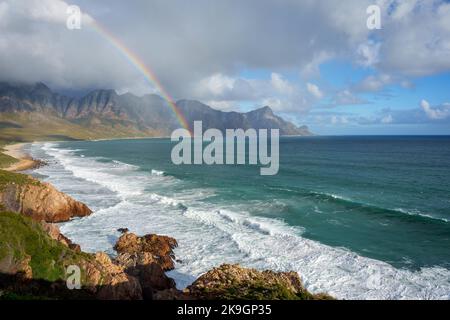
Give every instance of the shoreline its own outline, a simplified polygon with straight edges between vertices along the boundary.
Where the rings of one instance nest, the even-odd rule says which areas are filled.
[[[59,191],[49,184],[45,185],[35,185],[28,180],[25,185],[11,182],[16,191],[7,193],[6,199],[0,192],[0,198],[7,203],[16,202],[29,204],[20,214],[28,215],[31,209],[35,215],[27,217],[39,221],[43,232],[52,240],[59,242],[79,258],[88,256],[93,259],[82,265],[86,274],[93,275],[85,281],[95,283],[88,293],[95,299],[118,300],[134,300],[223,299],[230,296],[230,292],[234,292],[233,299],[254,298],[261,299],[260,282],[269,282],[267,286],[268,298],[275,300],[307,299],[318,300],[328,299],[334,300],[333,296],[323,293],[310,293],[304,286],[298,273],[293,271],[289,272],[264,271],[233,264],[222,263],[209,269],[204,273],[190,281],[187,287],[182,290],[176,286],[176,280],[168,275],[168,271],[175,270],[176,259],[173,249],[178,246],[177,240],[171,237],[154,233],[146,233],[141,236],[132,233],[128,233],[128,229],[116,229],[123,234],[112,248],[118,253],[117,258],[103,250],[93,253],[81,250],[81,247],[63,234],[57,226],[61,222],[70,221],[76,217],[82,218],[92,213],[87,206],[69,197],[74,204],[58,201],[58,197],[68,197],[65,193]],[[30,165],[40,164],[44,161],[33,159],[24,149],[27,143],[17,143],[7,146],[5,153],[21,161],[7,169],[23,170]],[[74,214],[67,217],[42,215],[41,209],[49,208],[47,201],[48,197]],[[50,297],[58,299],[58,286],[48,280],[44,283],[38,283],[37,293],[45,298],[47,281],[52,289]],[[23,260],[26,279],[33,282],[41,278],[33,278],[34,265],[31,265],[29,260]],[[7,274],[12,274],[8,281],[22,280],[21,273],[14,269],[7,269]],[[17,289],[20,294],[29,287],[6,286],[6,292],[10,291],[13,295]],[[73,208],[78,207],[82,204],[89,212],[73,212]],[[41,249],[50,252],[55,245],[51,243]],[[18,215],[12,211],[4,213],[14,217]],[[42,266],[53,272],[55,266]],[[230,278],[234,281],[223,282],[221,278]],[[246,279],[251,276],[253,282],[249,285]],[[39,230],[31,229],[30,232],[34,232],[41,236]],[[66,300],[65,292],[61,291],[61,297]],[[59,212],[58,208],[50,207],[54,212]],[[26,241],[25,251],[30,250]],[[46,195],[40,193],[43,187]],[[7,225],[14,232],[14,226]],[[272,287],[270,283],[275,283],[277,287]],[[15,194],[21,194],[19,199]],[[149,262],[153,265],[149,269]],[[54,262],[58,259],[53,257]],[[36,293],[32,290],[31,295]]]
[[[36,168],[42,165],[42,161],[34,159],[22,149],[29,143],[16,143],[14,144],[7,145],[2,148],[4,149],[3,153],[14,158],[18,160],[16,163],[14,163],[8,167],[1,169],[7,171],[14,172],[23,171]]]
[[[409,278],[413,278],[416,274],[413,272],[408,275],[408,274],[401,273],[401,277]],[[175,280],[176,280],[177,284],[178,284],[179,279],[176,274],[177,272],[176,268],[174,274],[167,274],[171,277]],[[23,148],[24,148],[26,144],[23,143],[18,145],[21,145],[16,147],[24,154],[24,152]],[[305,266],[302,266],[302,268],[298,270],[295,271],[301,273],[303,276],[308,273],[304,271]],[[133,232],[135,232],[138,234],[146,234],[150,231],[141,232],[138,232],[138,229],[134,228]],[[347,296],[343,298],[352,299],[360,299],[360,297],[351,295],[350,297]],[[168,234],[178,239],[179,238],[175,235],[176,234],[163,232],[162,234]],[[318,292],[325,291],[330,292],[329,288],[325,289],[327,290],[323,289],[316,292]],[[267,269],[271,269],[274,267],[266,266],[263,268]],[[96,251],[108,251],[105,249],[99,249]],[[334,293],[333,295],[337,297],[342,293],[338,294]],[[418,299],[419,295],[412,297],[414,299]],[[186,285],[188,285],[192,282],[187,282],[186,280]],[[285,270],[290,270],[294,268],[286,269],[282,269]],[[378,297],[378,295],[376,299],[381,299],[383,298]],[[363,279],[360,283],[365,283]],[[385,288],[380,288],[380,290],[385,290]],[[57,141],[48,141],[51,142],[59,142]],[[367,299],[371,299],[371,297],[367,297],[369,298],[364,298]],[[85,140],[83,141],[89,142],[89,140]],[[400,299],[404,299],[402,295]],[[410,297],[412,296],[407,296],[407,298],[412,298]],[[110,140],[117,140],[115,139],[107,139]],[[387,291],[390,288],[386,288]],[[349,294],[345,292],[344,292],[344,294]],[[394,269],[399,270],[401,269],[398,269],[394,268]],[[369,274],[369,278],[371,279],[370,276]],[[90,251],[88,252],[92,252],[94,251]],[[345,289],[345,285],[344,283],[344,287]],[[156,233],[157,231],[159,235],[159,233],[157,230]],[[194,276],[197,277],[198,275]],[[239,262],[242,263],[242,261]],[[377,266],[379,265],[374,265]]]

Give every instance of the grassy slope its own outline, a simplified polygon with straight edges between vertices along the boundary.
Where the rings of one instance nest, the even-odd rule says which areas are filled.
[[[34,279],[41,279],[51,281],[65,279],[65,269],[67,265],[79,263],[80,260],[87,259],[91,259],[90,255],[76,252],[49,237],[42,228],[39,223],[19,214],[10,212],[0,212],[0,262],[8,256],[12,255],[16,261],[22,261],[27,255],[31,257],[30,265],[32,269]]]
[[[0,126],[0,139],[7,141],[24,142],[58,140],[87,140],[103,138],[115,138],[136,137],[155,136],[159,133],[149,131],[143,132],[124,122],[92,118],[77,122],[71,122],[60,118],[51,114],[29,113],[0,113],[0,122],[10,125]]]
[[[29,113],[11,114],[0,113],[0,153],[0,168],[5,168],[18,161],[18,160],[1,152],[6,144],[18,142],[76,140],[88,140],[104,138],[115,138],[138,137],[159,136],[159,132],[139,131],[135,128],[124,123],[105,120],[87,119],[78,123],[65,120],[50,114]]]
[[[40,182],[38,180],[32,179],[27,175],[18,173],[14,173],[3,170],[0,170],[0,193],[4,187],[8,184],[12,184],[11,183],[20,185],[31,184],[35,185],[39,185]]]
[[[64,267],[67,263],[79,261],[79,259],[88,257],[88,255],[77,253],[58,242],[51,239],[41,227],[39,223],[19,214],[10,212],[0,212],[0,262],[7,256],[13,255],[15,261],[22,261],[26,255],[31,256],[31,265],[34,278],[52,281],[59,279],[64,279]],[[0,193],[6,185],[11,184],[23,185],[30,184],[39,184],[40,182],[31,178],[27,175],[0,170]]]
[[[16,158],[12,157],[1,152],[3,150],[1,147],[1,143],[0,145],[0,168],[4,168],[8,167],[18,161]]]
[[[4,146],[10,143],[10,141],[4,140],[3,139],[3,135],[0,135],[1,139],[0,137],[0,168],[4,168],[8,167],[18,161],[16,158],[10,156],[3,153],[2,151],[4,151]],[[1,134],[1,130],[0,128],[0,132]]]

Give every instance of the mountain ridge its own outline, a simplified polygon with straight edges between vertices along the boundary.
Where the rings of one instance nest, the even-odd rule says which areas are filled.
[[[0,82],[0,133],[8,138],[16,136],[22,139],[21,129],[30,139],[35,139],[41,135],[41,140],[50,135],[65,136],[69,138],[82,139],[158,136],[169,136],[174,129],[181,127],[175,114],[167,102],[157,94],[148,94],[140,97],[130,93],[119,94],[113,89],[99,89],[93,90],[83,96],[75,98],[52,91],[48,86],[41,82],[33,84],[20,84]],[[205,130],[209,128],[216,128],[220,130],[241,128],[270,129],[278,128],[281,135],[307,135],[311,134],[306,126],[299,127],[274,114],[271,108],[267,106],[244,113],[233,111],[224,112],[213,108],[197,100],[180,99],[176,104],[188,123],[192,126],[193,121],[201,120]]]

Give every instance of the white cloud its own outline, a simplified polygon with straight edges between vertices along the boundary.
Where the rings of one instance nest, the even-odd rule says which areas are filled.
[[[409,0],[407,1],[397,2],[394,10],[392,14],[392,18],[396,20],[401,20],[406,18],[411,14],[412,14],[414,9],[418,3],[418,0]]]
[[[204,101],[219,109],[226,110],[235,110],[239,109],[239,102],[246,101],[250,101],[256,106],[269,106],[278,112],[291,113],[303,113],[309,110],[318,96],[323,94],[317,86],[310,84],[309,88],[314,94],[309,93],[297,83],[292,82],[285,78],[279,73],[272,72],[269,79],[247,79],[239,77],[233,77],[220,74],[214,74],[199,81],[194,87],[192,98]]]
[[[92,19],[87,13],[82,15],[82,30],[68,30],[66,24],[68,3],[58,0],[29,0],[6,0],[2,6],[2,18],[0,22],[0,81],[44,82],[55,88],[71,88],[75,89],[86,88],[109,87],[117,89],[133,83],[140,83],[144,82],[142,77],[136,69],[132,68],[119,52],[112,50],[111,44],[94,32],[90,26]]]
[[[324,98],[322,97],[324,96],[323,94],[319,87],[316,85],[311,83],[307,83],[307,91],[311,94],[318,99]]]
[[[427,100],[423,100],[419,103],[422,109],[425,113],[429,119],[436,120],[442,120],[447,118],[450,117],[450,103],[446,103],[439,107],[436,107],[432,108]]]
[[[319,52],[313,57],[311,61],[302,66],[301,65],[301,69],[300,73],[302,77],[307,79],[312,78],[316,78],[320,76],[320,70],[319,68],[321,64],[332,59],[333,58],[333,54],[329,52],[324,51],[320,51],[322,52]]]
[[[283,79],[281,75],[277,73],[272,73],[271,76],[271,84],[276,91],[282,94],[291,94],[295,91],[293,87],[288,81]]]
[[[392,83],[393,83],[393,79],[390,75],[386,74],[380,74],[376,75],[372,75],[365,78],[356,86],[358,90],[362,91],[375,92],[382,90],[384,87]]]
[[[234,86],[236,80],[232,78],[219,73],[211,76],[200,81],[198,89],[200,94],[208,92],[216,96],[220,96],[232,90]]]
[[[439,0],[417,1],[418,0],[408,1],[395,0],[397,1],[391,1],[390,6],[394,8],[390,16],[385,18],[381,37],[383,42],[380,52],[380,60],[379,67],[386,72],[393,73],[393,72],[407,76],[422,76],[429,75],[450,70],[450,31],[450,3]]]
[[[381,44],[382,43],[371,41],[373,40],[370,40],[366,42],[359,45],[357,49],[358,59],[358,63],[366,67],[373,67],[378,63],[380,58],[379,55]]]

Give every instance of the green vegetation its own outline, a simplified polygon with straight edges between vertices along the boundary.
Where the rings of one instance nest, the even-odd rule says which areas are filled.
[[[253,281],[249,281],[233,283],[227,283],[208,288],[207,287],[202,290],[206,296],[215,297],[220,299],[231,300],[239,299],[248,300],[334,300],[331,296],[324,294],[313,294],[304,289],[296,293],[281,283],[270,283],[260,280]]]
[[[28,184],[35,185],[40,185],[40,183],[38,180],[30,178],[28,175],[17,173],[9,172],[4,170],[0,170],[0,192],[2,191],[5,186],[9,184],[24,185]]]
[[[131,126],[125,121],[116,120],[98,119],[94,117],[71,122],[51,114],[41,114],[36,112],[34,113],[0,113],[0,123],[7,123],[10,125],[0,125],[0,135],[4,141],[10,142],[14,141],[19,142],[45,141],[58,140],[88,140],[106,138],[146,137],[156,135],[151,132],[143,132]]]
[[[2,151],[4,150],[0,149],[0,168],[6,168],[10,166],[18,161],[16,158],[12,157],[1,152]]]
[[[10,156],[3,153],[2,151],[4,151],[3,146],[7,144],[7,142],[5,141],[0,140],[0,168],[4,168],[8,167],[18,161],[16,158]]]
[[[11,212],[0,212],[0,266],[3,263],[19,263],[30,257],[31,259],[29,263],[33,274],[33,279],[40,279],[50,281],[65,279],[65,267],[72,264],[79,264],[83,260],[92,260],[91,256],[85,253],[75,252],[62,244],[50,238],[42,228],[39,222],[34,221],[29,218],[19,214]]]

